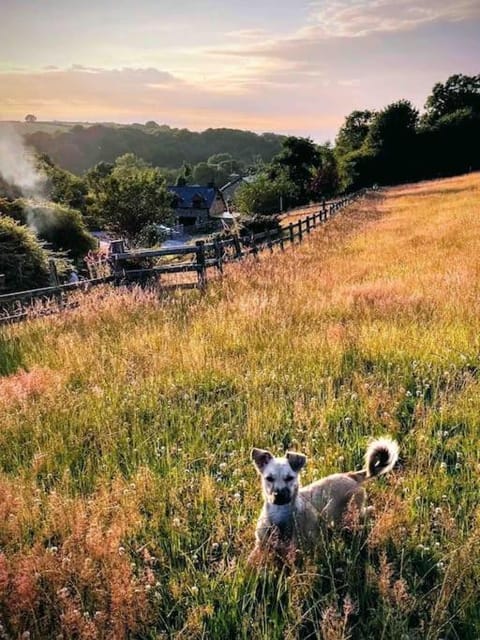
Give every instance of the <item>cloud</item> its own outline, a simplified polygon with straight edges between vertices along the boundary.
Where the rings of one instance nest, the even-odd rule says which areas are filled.
[[[416,28],[427,23],[442,22],[456,22],[480,17],[480,3],[476,0],[460,0],[456,2],[449,0],[368,0],[335,0],[330,2],[316,1],[311,4],[312,10],[310,25],[303,30],[303,35],[307,37],[361,37],[376,32],[386,32],[406,30]]]
[[[0,112],[3,117],[22,119],[29,111],[43,120],[115,121],[125,122],[154,120],[176,126],[203,129],[210,127],[227,127],[301,134],[317,131],[325,138],[338,123],[339,117],[332,112],[320,114],[313,101],[295,104],[285,101],[283,84],[286,78],[272,76],[270,83],[245,77],[242,91],[227,91],[223,87],[201,82],[195,84],[180,80],[169,73],[154,68],[136,69],[129,68],[113,70],[75,65],[67,69],[31,71],[27,73],[0,73]],[[292,117],[292,109],[303,109],[302,119]]]
[[[119,108],[125,99],[133,99],[136,91],[142,95],[142,99],[155,102],[157,88],[166,88],[181,85],[181,81],[175,78],[169,73],[152,68],[140,69],[125,68],[112,70],[74,65],[67,69],[54,69],[23,72],[0,72],[0,111],[6,111],[5,104],[13,104],[22,105],[24,109],[35,108],[46,106],[61,105],[67,111],[74,105],[105,105],[111,108],[115,105]]]

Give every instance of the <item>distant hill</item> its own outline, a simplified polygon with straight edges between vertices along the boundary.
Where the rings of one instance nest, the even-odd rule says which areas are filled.
[[[202,132],[194,132],[187,129],[177,129],[151,122],[146,124],[119,125],[112,123],[104,124],[49,122],[19,123],[12,123],[18,132],[23,135],[27,143],[40,152],[47,153],[56,164],[77,174],[82,173],[101,161],[112,162],[119,156],[128,153],[133,153],[155,166],[169,168],[179,168],[184,161],[193,164],[203,161],[218,153],[229,153],[236,159],[248,165],[260,159],[268,162],[280,149],[284,136],[271,133],[257,134],[252,132],[233,129],[208,129]],[[0,129],[6,124],[0,122]]]

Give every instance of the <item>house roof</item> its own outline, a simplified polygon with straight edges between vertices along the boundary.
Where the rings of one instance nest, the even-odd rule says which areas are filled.
[[[227,183],[220,188],[221,193],[222,192],[236,185],[239,186],[243,183],[251,184],[256,180],[256,176],[252,175],[242,176],[238,175],[233,178]]]
[[[171,186],[167,187],[169,191],[177,196],[179,200],[177,208],[193,208],[193,201],[197,198],[201,198],[205,201],[206,208],[210,208],[218,193],[218,189],[214,187],[209,187],[190,185],[185,186]]]

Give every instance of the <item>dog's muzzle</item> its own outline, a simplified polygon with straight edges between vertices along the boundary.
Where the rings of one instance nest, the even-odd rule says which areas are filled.
[[[291,497],[290,491],[288,488],[284,488],[273,492],[273,504],[280,505],[284,505],[290,503]]]

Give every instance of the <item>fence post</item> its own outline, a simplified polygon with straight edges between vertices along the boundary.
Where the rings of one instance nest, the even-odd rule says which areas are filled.
[[[272,236],[271,229],[267,229],[267,245],[270,250],[271,253],[273,253]]]
[[[300,219],[298,223],[299,235],[298,233],[299,238],[299,242],[301,243],[303,238],[302,224],[302,220]]]
[[[214,242],[214,250],[216,262],[216,265],[221,274],[222,272],[223,274],[223,247],[222,247],[217,239],[215,239]]]
[[[240,241],[238,235],[234,234],[232,237],[233,242],[235,251],[235,259],[240,259],[242,256],[242,249]]]
[[[252,251],[256,259],[258,260],[258,256],[259,250],[255,240],[255,237],[252,231],[251,236],[250,242],[252,249]]]
[[[206,285],[207,281],[207,273],[205,261],[205,241],[201,240],[196,241],[196,250],[197,266],[198,284],[200,289],[204,289]]]
[[[292,245],[294,242],[294,227],[293,223],[289,223],[288,229],[289,231],[289,239]]]
[[[306,221],[306,228],[307,234],[310,234],[311,230],[311,221],[310,216],[307,216]]]

